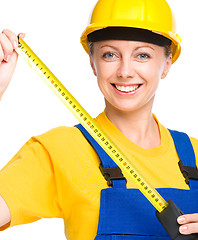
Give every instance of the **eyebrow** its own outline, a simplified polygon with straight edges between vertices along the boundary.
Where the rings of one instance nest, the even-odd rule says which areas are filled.
[[[136,51],[141,48],[149,48],[153,50],[154,52],[154,48],[151,46],[146,44],[146,45],[139,46],[134,49],[134,51]],[[115,48],[113,49],[118,50],[120,49],[115,46],[110,45],[106,44],[104,45],[103,45],[100,47],[101,49],[105,47]]]
[[[149,48],[153,50],[155,49],[151,46],[149,45],[142,45],[144,46],[139,46],[136,48],[134,49],[137,50],[141,48]]]
[[[101,48],[108,47],[113,48],[117,50],[119,50],[117,47],[106,44],[104,45],[103,45],[99,48],[103,49]]]

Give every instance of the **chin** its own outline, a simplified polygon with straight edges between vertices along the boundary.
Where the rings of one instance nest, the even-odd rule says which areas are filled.
[[[132,113],[136,111],[138,111],[139,107],[140,106],[133,106],[125,104],[112,104],[109,106],[115,110],[115,111],[119,111],[121,114],[121,112],[124,113]]]

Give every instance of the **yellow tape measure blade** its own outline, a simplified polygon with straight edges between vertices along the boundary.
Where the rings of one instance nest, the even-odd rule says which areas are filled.
[[[56,77],[40,59],[33,51],[24,41],[23,39],[19,37],[19,46],[16,50],[18,54],[23,56],[23,57],[36,72],[47,84],[50,88],[58,97],[70,111],[78,120],[88,132],[98,143],[115,162],[119,166],[123,173],[126,173],[130,178],[135,183],[138,188],[150,202],[159,212],[163,211],[168,205],[168,204],[162,197],[138,172],[131,164],[130,162],[124,154],[109,138],[101,129],[99,125],[96,122],[79,103],[63,85]]]

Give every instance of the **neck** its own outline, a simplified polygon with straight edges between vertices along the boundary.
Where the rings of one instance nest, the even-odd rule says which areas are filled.
[[[107,107],[109,106],[107,104],[106,107],[105,111],[108,118],[119,130],[121,132],[131,141],[137,145],[143,148],[147,149],[159,146],[161,142],[159,130],[158,125],[154,118],[152,114],[152,109],[145,111],[140,110],[138,111],[132,112],[128,112],[120,111],[111,107]]]

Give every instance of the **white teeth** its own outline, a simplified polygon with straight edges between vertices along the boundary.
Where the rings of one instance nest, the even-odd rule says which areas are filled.
[[[124,92],[131,92],[136,90],[139,86],[140,85],[129,86],[125,86],[115,85],[115,86],[119,91]]]

